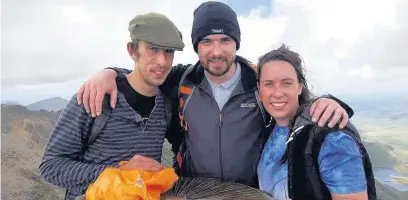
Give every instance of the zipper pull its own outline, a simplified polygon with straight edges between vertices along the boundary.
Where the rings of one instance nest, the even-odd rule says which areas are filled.
[[[219,125],[221,128],[222,122],[222,114],[220,112],[219,117]]]
[[[296,133],[302,129],[303,127],[304,129],[304,125],[303,125],[299,127],[294,130],[290,135],[286,143],[286,145],[294,139]]]

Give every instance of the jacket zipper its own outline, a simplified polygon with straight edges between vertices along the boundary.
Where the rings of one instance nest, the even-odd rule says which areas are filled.
[[[288,139],[287,140],[286,145],[293,140],[297,133],[298,132],[305,127],[304,126],[303,124],[302,126],[298,127],[296,127],[294,131],[291,132]]]
[[[221,173],[220,176],[222,180],[224,177],[223,170],[222,153],[221,149],[222,147],[222,131],[221,133],[223,123],[222,118],[223,111],[226,106],[233,98],[242,94],[246,94],[247,92],[243,91],[245,92],[242,92],[235,94],[228,99],[225,103],[223,107],[220,111],[219,116],[219,148],[220,166]],[[215,99],[212,95],[210,95],[213,99],[217,105],[218,105]],[[252,92],[252,91],[253,90],[249,91]]]
[[[214,96],[205,89],[202,87],[198,85],[198,87],[202,89],[204,91],[210,96],[217,107],[219,112],[219,134],[218,132],[219,138],[219,151],[220,165],[219,163],[220,169],[220,178],[223,179],[223,170],[222,157],[222,153],[221,149],[222,145],[221,138],[222,122],[222,113],[224,108],[229,102],[233,98],[242,94],[246,94],[248,92],[253,92],[253,89],[249,91],[245,91],[235,94],[228,99],[221,110],[219,109],[218,104],[215,99]]]
[[[219,113],[218,120],[218,137],[218,144],[219,162],[219,168],[220,166],[219,173],[220,179],[223,179],[223,167],[222,162],[221,139],[222,120],[222,109],[220,110],[218,106],[218,104],[215,99],[213,95],[205,89],[199,85],[198,86],[198,87],[208,94],[211,98],[217,109]]]
[[[222,142],[221,132],[222,124],[222,112],[220,112],[219,115],[219,135],[218,133],[219,137],[219,150],[220,166],[220,172],[221,170],[220,176],[222,180],[223,178],[223,170],[222,155],[222,150],[221,152],[222,144],[221,146]]]

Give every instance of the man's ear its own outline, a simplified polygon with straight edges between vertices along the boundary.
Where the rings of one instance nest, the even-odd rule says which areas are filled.
[[[134,45],[130,42],[128,42],[127,45],[127,49],[130,56],[133,57],[134,55],[134,51],[132,45]]]
[[[302,92],[303,88],[303,84],[300,84],[300,86],[298,94],[299,96]]]
[[[138,55],[137,48],[135,48],[135,44],[131,42],[128,42],[127,44],[127,48],[129,56],[136,62],[138,61]],[[138,45],[137,43],[136,45]]]

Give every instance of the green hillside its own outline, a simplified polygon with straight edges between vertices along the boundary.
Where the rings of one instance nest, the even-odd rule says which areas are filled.
[[[375,142],[363,142],[363,143],[367,150],[370,157],[370,159],[374,168],[391,168],[393,169],[397,163],[397,160],[389,153],[393,150],[392,147]]]
[[[376,180],[377,199],[380,200],[407,200],[408,198],[408,192],[402,192],[392,188],[392,187],[385,185],[384,185],[380,183]]]

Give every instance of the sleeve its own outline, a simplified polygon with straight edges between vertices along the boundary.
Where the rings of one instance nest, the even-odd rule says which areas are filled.
[[[343,101],[332,95],[328,94],[327,95],[323,95],[318,98],[325,98],[332,99],[339,103],[342,108],[345,109],[350,119],[354,114],[354,112],[352,108],[347,104]]]
[[[91,116],[84,110],[83,106],[77,104],[76,95],[74,95],[66,107],[62,112],[55,126],[46,149],[41,163],[39,167],[41,176],[47,181],[60,187],[84,193],[90,183],[94,182],[99,175],[107,166],[107,165],[89,163],[80,162],[80,157],[82,156],[87,134],[90,130],[93,120]]]
[[[365,191],[367,187],[364,169],[360,152],[357,144],[351,136],[341,131],[328,134],[322,145],[318,158],[319,168],[322,179],[332,194],[347,194]]]
[[[126,76],[126,75],[131,73],[133,70],[125,69],[126,68],[112,67],[108,67],[104,69],[110,69],[115,71],[118,75],[119,76]]]
[[[167,90],[170,90],[179,85],[181,78],[182,77],[184,73],[191,64],[186,65],[180,64],[173,66],[165,81],[161,87]],[[104,69],[110,69],[115,70],[119,77],[120,76],[124,76],[132,72],[133,70],[126,69],[124,68],[112,67],[108,67]]]

